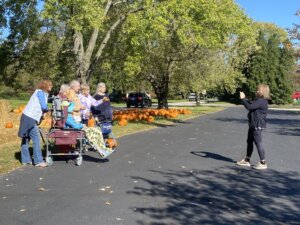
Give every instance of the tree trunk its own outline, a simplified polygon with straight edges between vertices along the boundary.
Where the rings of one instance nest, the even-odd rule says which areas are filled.
[[[168,109],[168,100],[167,100],[169,88],[169,74],[165,74],[159,79],[156,78],[152,75],[149,76],[148,79],[150,82],[153,88],[158,100],[158,109]]]
[[[156,90],[155,92],[157,96],[158,102],[158,107],[156,108],[161,109],[168,109],[168,106],[167,93],[159,92],[161,93],[156,93]]]
[[[119,15],[113,24],[109,28],[103,38],[98,49],[95,49],[99,31],[97,28],[94,29],[87,46],[84,50],[83,40],[83,36],[81,32],[75,31],[73,36],[74,42],[74,48],[73,50],[76,57],[76,75],[77,79],[83,83],[89,83],[95,70],[96,65],[101,61],[104,50],[108,43],[111,38],[112,34],[120,25],[126,19],[128,15],[132,13],[136,13],[144,9],[142,8],[138,8],[136,9],[130,10],[125,14]],[[106,6],[105,12],[105,16],[107,16],[109,10],[113,5],[117,5],[122,3],[126,3],[126,1],[120,1],[114,3],[110,0]]]
[[[199,94],[196,90],[195,94],[196,96],[195,95],[196,99],[195,97],[196,105],[199,106],[200,105],[200,101]]]

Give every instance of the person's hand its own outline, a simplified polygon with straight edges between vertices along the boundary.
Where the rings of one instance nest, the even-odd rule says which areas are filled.
[[[80,106],[82,107],[79,109],[84,110],[87,108],[85,106]]]
[[[244,92],[240,92],[240,99],[245,99],[245,93]]]
[[[109,101],[109,98],[107,97],[103,97],[103,101]]]

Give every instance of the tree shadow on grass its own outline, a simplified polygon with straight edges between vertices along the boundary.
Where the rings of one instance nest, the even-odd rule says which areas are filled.
[[[169,121],[170,122],[172,122],[172,124],[168,124],[160,123],[157,121],[151,122],[151,125],[153,125],[157,127],[167,128],[170,127],[174,127],[178,125],[176,124],[188,124],[192,122],[190,122],[177,119],[165,118],[162,119]],[[144,121],[140,121],[137,123],[145,124],[149,124],[148,122]]]
[[[273,170],[259,171],[251,169],[232,166],[211,170],[201,171],[197,170],[189,171],[176,171],[172,170],[164,171],[149,171],[152,173],[151,177],[156,177],[150,179],[143,177],[132,177],[132,179],[137,180],[140,185],[127,192],[129,194],[139,196],[144,199],[151,198],[154,203],[147,207],[144,202],[131,208],[134,212],[143,215],[144,220],[136,223],[140,225],[159,225],[179,224],[183,225],[190,224],[217,224],[221,225],[234,224],[248,224],[252,225],[263,224],[299,224],[300,218],[300,174],[294,171],[288,172],[281,172]]]

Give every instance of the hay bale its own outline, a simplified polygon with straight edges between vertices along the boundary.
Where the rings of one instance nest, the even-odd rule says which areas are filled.
[[[5,125],[10,119],[9,112],[11,111],[11,107],[10,103],[6,100],[0,99],[0,126],[2,129],[4,125],[5,127]]]

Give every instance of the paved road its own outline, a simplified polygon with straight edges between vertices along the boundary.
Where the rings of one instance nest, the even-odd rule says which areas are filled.
[[[245,152],[245,142],[247,129],[246,112],[242,107],[237,107],[170,126],[162,127],[143,133],[127,136],[119,139],[120,147],[107,161],[99,161],[95,152],[88,152],[82,166],[77,168],[72,162],[56,161],[52,167],[45,169],[30,167],[22,168],[1,177],[0,182],[0,224],[7,225],[99,225],[121,225],[222,224],[299,224],[300,218],[300,116],[299,112],[278,111],[269,111],[269,128],[264,134],[269,169],[265,171],[256,171],[250,168],[242,168],[235,165],[235,160],[240,159]],[[253,164],[258,160],[256,151],[253,158]]]

